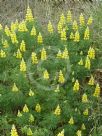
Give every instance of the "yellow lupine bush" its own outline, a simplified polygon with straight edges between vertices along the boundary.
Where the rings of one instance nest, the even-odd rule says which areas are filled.
[[[0,96],[2,96],[0,101],[0,105],[1,119],[5,116],[11,125],[16,123],[17,129],[16,131],[15,125],[11,126],[11,132],[9,131],[12,136],[18,136],[18,131],[21,136],[26,135],[31,136],[38,135],[70,136],[76,136],[89,135],[89,132],[94,121],[88,117],[93,113],[92,108],[97,110],[97,106],[95,106],[98,100],[100,100],[101,88],[98,82],[95,80],[93,71],[94,71],[97,65],[93,64],[97,62],[96,48],[93,44],[90,25],[92,24],[93,20],[92,15],[86,20],[82,12],[79,17],[79,20],[75,20],[70,10],[66,14],[66,15],[62,13],[60,17],[56,26],[52,26],[53,22],[49,20],[46,26],[47,33],[42,32],[42,28],[38,26],[32,11],[28,5],[26,16],[25,19],[20,22],[16,20],[16,21],[11,23],[10,27],[6,25],[4,28],[0,25],[0,71]],[[7,115],[8,110],[9,111],[10,119]],[[4,135],[3,130],[1,130],[1,135]],[[5,136],[9,134],[5,132]]]

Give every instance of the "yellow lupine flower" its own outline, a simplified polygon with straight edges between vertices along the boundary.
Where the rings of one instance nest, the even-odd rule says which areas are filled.
[[[65,46],[65,48],[62,54],[62,58],[66,59],[70,57],[69,56],[67,48]]]
[[[86,128],[84,122],[81,127],[82,130],[85,130]]]
[[[88,83],[90,85],[94,85],[95,83],[94,77],[91,75],[91,76]]]
[[[33,25],[30,35],[32,36],[36,36],[36,29]]]
[[[18,30],[20,32],[27,32],[28,30],[26,26],[26,22],[24,21],[23,21],[19,23]]]
[[[91,15],[88,20],[87,25],[91,25],[93,21],[93,19]]]
[[[16,128],[14,124],[12,126],[11,132],[11,136],[19,136]]]
[[[0,25],[0,30],[4,29],[3,28],[1,24]]]
[[[69,24],[72,20],[72,15],[70,9],[67,14],[67,21]]]
[[[20,70],[21,72],[25,72],[26,70],[26,64],[23,58],[22,59],[20,65]]]
[[[70,34],[70,39],[73,40],[74,39],[74,35],[72,31]]]
[[[90,47],[88,51],[88,57],[91,59],[95,59],[95,52],[94,48]]]
[[[73,30],[78,30],[78,25],[76,21],[77,20],[74,20],[73,24],[72,28],[73,26]]]
[[[83,115],[87,116],[89,113],[88,108],[84,110]]]
[[[58,29],[58,33],[61,33],[63,28],[63,26],[61,22],[59,20],[57,28]]]
[[[80,40],[80,36],[79,31],[76,31],[75,34],[74,40],[75,42],[79,42]]]
[[[33,136],[33,133],[30,127],[29,129],[28,127],[27,132],[27,136]]]
[[[85,69],[86,67],[89,71],[90,70],[91,64],[89,57],[87,55],[87,57],[85,61]]]
[[[62,13],[60,17],[60,20],[61,24],[65,24],[65,17],[63,13]]]
[[[82,57],[78,63],[79,65],[83,65],[83,60]]]
[[[13,44],[17,44],[18,42],[17,37],[15,32],[13,32],[12,34],[11,32],[10,38],[11,36],[11,40]]]
[[[53,33],[53,27],[51,21],[49,21],[48,26],[48,31],[49,33]]]
[[[26,45],[23,39],[20,45],[20,50],[23,52],[27,51],[26,50]]]
[[[29,94],[29,96],[34,96],[34,92],[30,89]]]
[[[57,58],[62,58],[62,54],[60,49],[57,54]]]
[[[34,64],[38,64],[38,61],[37,56],[35,52],[32,52],[31,57],[32,63]]]
[[[78,130],[76,133],[77,136],[82,136],[82,134],[81,130]]]
[[[89,28],[90,27],[87,27],[84,33],[84,40],[89,40],[90,33]]]
[[[22,58],[22,54],[18,48],[16,55],[16,58],[21,59]]]
[[[37,104],[35,108],[35,111],[40,113],[41,112],[41,108],[40,104]]]
[[[12,89],[12,92],[18,92],[19,90],[14,82]]]
[[[4,40],[3,43],[2,43],[4,48],[8,48],[9,46],[8,41],[6,40]]]
[[[64,136],[64,129],[57,135],[58,136]]]
[[[22,116],[22,112],[21,114],[20,110],[18,110],[17,116],[20,117]]]
[[[47,80],[49,79],[49,74],[47,70],[45,70],[43,74],[43,78]]]
[[[0,53],[0,58],[5,58],[6,56],[5,50],[4,52],[1,48]]]
[[[46,50],[43,48],[41,51],[41,60],[46,60],[47,59]]]
[[[85,20],[83,14],[81,13],[79,18],[80,24],[81,26],[85,24]]]
[[[93,96],[98,97],[100,96],[100,89],[101,91],[99,84],[97,82],[96,86]]]
[[[33,16],[32,11],[28,5],[26,16],[26,21],[29,21],[30,22],[34,20]]]
[[[73,91],[78,92],[80,88],[80,85],[78,80],[76,80],[73,87]]]
[[[43,39],[41,34],[40,31],[37,38],[37,42],[40,44],[44,43],[43,42]]]
[[[73,82],[75,82],[75,78],[73,76],[72,81]]]
[[[64,28],[61,32],[61,39],[62,41],[66,41],[67,40],[66,33],[65,29]]]
[[[15,32],[15,31],[17,28],[16,24],[12,22],[11,25],[11,31],[14,32]]]
[[[83,103],[87,103],[88,101],[87,95],[84,93],[82,96],[82,101]]]
[[[61,70],[60,69],[59,76],[58,82],[61,83],[61,84],[65,82],[65,79]]]
[[[71,125],[75,124],[74,123],[74,121],[73,117],[71,117],[68,123]]]
[[[23,108],[23,112],[27,112],[25,113],[29,112],[29,110],[26,104],[25,104]]]
[[[8,26],[6,25],[4,30],[6,35],[9,36],[11,35],[11,32]]]
[[[58,105],[55,110],[54,113],[57,117],[58,116],[61,114],[61,109],[59,105]]]
[[[59,85],[57,85],[57,88],[53,91],[57,92],[60,92]]]
[[[31,122],[34,122],[34,116],[31,114],[30,113],[29,122],[33,123]]]

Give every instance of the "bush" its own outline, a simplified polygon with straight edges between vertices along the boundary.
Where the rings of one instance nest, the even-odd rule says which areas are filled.
[[[0,24],[0,38],[1,36],[0,45],[0,96],[1,122],[2,126],[0,131],[2,135],[7,135],[15,136],[19,135],[38,136],[65,136],[69,135],[73,136],[77,135],[78,136],[84,135],[85,136],[89,135],[91,132],[91,128],[95,125],[91,116],[92,113],[96,113],[97,109],[99,108],[97,102],[101,101],[100,100],[100,88],[99,84],[95,80],[94,75],[94,71],[97,66],[97,55],[95,52],[95,45],[93,45],[92,32],[92,27],[91,25],[93,20],[91,16],[85,20],[83,14],[80,15],[78,22],[73,19],[70,11],[68,11],[66,18],[64,14],[61,15],[58,23],[57,30],[54,30],[52,23],[49,20],[47,28],[48,32],[43,31],[39,24],[33,17],[31,9],[28,6],[26,17],[24,21],[18,22],[18,21],[11,23],[11,27],[5,26],[4,30]]]

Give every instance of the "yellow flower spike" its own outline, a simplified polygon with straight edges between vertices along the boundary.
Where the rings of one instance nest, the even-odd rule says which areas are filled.
[[[88,57],[91,59],[95,59],[95,52],[94,48],[90,47],[88,51]]]
[[[41,60],[46,60],[47,58],[46,50],[43,48],[41,51]]]
[[[97,97],[97,99],[100,95],[100,89],[101,91],[99,84],[97,82],[96,86],[93,96]]]
[[[7,39],[6,41],[5,39],[3,43],[2,43],[4,48],[8,48],[9,46]]]
[[[80,130],[79,129],[76,133],[77,136],[82,136],[82,131]]]
[[[36,36],[36,30],[34,26],[33,25],[30,35],[32,36]]]
[[[57,58],[62,58],[62,54],[60,49],[57,54]]]
[[[40,44],[44,43],[43,42],[43,39],[41,34],[40,31],[37,38],[37,42]]]
[[[32,11],[28,5],[26,16],[26,21],[32,22],[34,20],[33,16]]]
[[[91,25],[93,21],[93,19],[91,15],[88,20],[87,25]]]
[[[34,64],[38,64],[38,60],[37,56],[35,52],[32,52],[31,57],[32,63]]]
[[[61,114],[61,109],[59,105],[58,105],[55,110],[54,113],[57,117],[58,116]]]
[[[19,136],[16,128],[14,124],[12,125],[11,134],[10,132],[11,135],[9,136]]]
[[[61,32],[61,39],[62,41],[66,41],[67,39],[66,34],[66,30],[64,28]]]
[[[83,115],[88,116],[89,113],[88,108],[84,110]]]
[[[6,56],[5,50],[4,52],[1,48],[0,53],[0,58],[5,58]]]
[[[43,78],[47,80],[49,79],[49,74],[47,70],[45,70],[43,74]]]
[[[80,85],[78,80],[76,80],[74,84],[73,89],[74,92],[78,92],[80,88]]]
[[[29,113],[29,110],[26,104],[25,104],[23,108],[23,112],[27,113],[28,111]]]
[[[57,92],[60,92],[59,85],[57,85],[57,88],[53,91]]]
[[[34,92],[30,89],[29,94],[29,96],[34,96]]]
[[[85,130],[86,128],[84,122],[81,127],[82,130]]]
[[[27,51],[26,50],[26,45],[23,39],[20,45],[20,50],[23,52]]]
[[[76,31],[74,39],[75,42],[79,42],[80,40],[80,36],[79,31]]]
[[[75,82],[75,78],[73,76],[72,81],[73,82]]]
[[[75,124],[74,123],[74,121],[73,117],[71,117],[68,123],[71,125]]]
[[[69,54],[67,49],[66,46],[62,54],[62,58],[64,59],[68,59],[69,58]]]
[[[3,28],[1,24],[0,25],[0,30],[4,29]]]
[[[59,20],[57,28],[58,29],[58,33],[61,33],[63,28],[63,26]]]
[[[11,32],[8,26],[6,25],[4,30],[6,35],[9,36],[11,35]]]
[[[83,65],[83,60],[82,57],[78,63],[79,65]]]
[[[57,135],[58,136],[64,136],[64,129]]]
[[[16,24],[12,22],[11,25],[11,31],[14,32],[15,32],[15,31],[17,28]]]
[[[26,23],[23,19],[23,21],[19,23],[18,30],[20,32],[27,32],[28,30],[26,26]]]
[[[16,29],[18,29],[19,24],[17,19],[15,22]]]
[[[61,70],[60,69],[59,76],[58,82],[61,83],[61,84],[65,82],[65,79]]]
[[[67,14],[67,21],[68,23],[72,22],[72,15],[70,9]]]
[[[33,133],[30,127],[29,129],[28,127],[27,132],[27,136],[33,136]]]
[[[91,76],[88,83],[90,85],[94,85],[95,83],[94,77],[91,75]]]
[[[89,71],[90,70],[91,64],[89,57],[87,55],[85,62],[85,69],[86,67]]]
[[[74,20],[73,24],[72,28],[73,26],[73,30],[78,30],[78,25],[76,21],[77,20]]]
[[[18,112],[17,116],[20,117],[22,116],[22,114],[19,109]]]
[[[35,111],[39,113],[41,112],[41,108],[40,104],[37,104],[35,108]]]
[[[16,55],[16,58],[21,59],[22,58],[22,54],[18,48]]]
[[[13,44],[17,44],[18,42],[17,37],[15,32],[13,32],[12,34],[11,32],[10,38],[11,36],[11,40]]]
[[[29,120],[30,123],[34,122],[34,117],[31,113],[30,115]]]
[[[90,34],[89,27],[87,27],[84,33],[84,40],[89,40]]]
[[[82,96],[82,103],[87,103],[88,101],[87,94],[84,93]]]
[[[73,40],[74,39],[74,35],[72,31],[70,34],[70,39]]]
[[[53,27],[51,21],[49,21],[48,26],[48,31],[49,33],[53,33]]]
[[[64,25],[66,20],[64,14],[62,13],[60,17],[60,21],[62,25]]]
[[[81,27],[82,26],[85,24],[85,20],[83,14],[81,12],[79,19]]]
[[[19,90],[14,82],[12,89],[12,92],[18,92]]]
[[[20,65],[20,71],[22,72],[26,72],[26,64],[23,58],[22,59]]]

